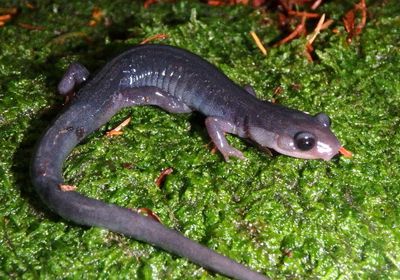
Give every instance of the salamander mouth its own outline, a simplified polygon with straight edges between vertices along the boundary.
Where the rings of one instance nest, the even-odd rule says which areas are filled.
[[[334,145],[338,147],[333,147],[324,143],[318,142],[317,142],[316,146],[312,149],[308,151],[302,151],[298,149],[296,149],[293,145],[290,150],[284,149],[282,148],[277,145],[278,146],[273,147],[274,150],[281,154],[297,158],[308,159],[321,159],[325,161],[329,161],[339,153],[339,152],[340,145]]]

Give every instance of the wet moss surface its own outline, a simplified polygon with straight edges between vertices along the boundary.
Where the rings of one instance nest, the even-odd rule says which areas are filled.
[[[172,4],[155,4],[144,10],[141,3],[98,1],[94,4],[83,4],[78,1],[37,1],[34,7],[3,0],[0,9],[19,7],[19,13],[0,30],[0,211],[1,219],[0,278],[68,278],[217,279],[223,278],[182,259],[142,243],[102,229],[77,226],[53,214],[43,205],[34,191],[29,178],[29,163],[34,144],[62,107],[63,100],[56,95],[56,85],[69,63],[79,61],[94,72],[117,53],[157,33],[166,33],[170,37],[161,42],[186,48],[215,64],[240,85],[251,84],[262,99],[277,98],[279,103],[315,114],[322,110],[332,117],[334,131],[348,149],[355,153],[352,159],[336,158],[329,162],[300,160],[283,156],[270,157],[236,137],[228,137],[231,143],[244,152],[248,160],[224,162],[220,155],[210,153],[209,140],[200,115],[172,115],[151,107],[128,108],[122,111],[75,149],[66,162],[64,173],[67,182],[78,186],[79,191],[89,196],[130,208],[147,207],[159,215],[163,223],[182,232],[189,237],[275,279],[306,278],[333,279],[395,279],[400,277],[399,191],[400,141],[400,81],[398,73],[400,62],[400,3],[393,1],[367,1],[369,19],[361,35],[348,44],[341,18],[354,3],[350,1],[329,1],[319,9],[335,21],[334,26],[319,35],[314,44],[316,61],[309,63],[303,54],[305,39],[299,39],[280,47],[268,48],[267,57],[261,54],[248,33],[253,29],[267,45],[283,36],[276,25],[276,14],[272,11],[265,12],[245,6],[212,7],[192,1]],[[121,137],[107,138],[103,133],[131,115],[132,119]],[[153,183],[161,171],[169,166],[175,169],[160,189]],[[104,16],[95,26],[88,26],[94,6],[100,8]],[[276,88],[281,88],[279,97],[273,96]],[[23,28],[23,23],[39,28]]]

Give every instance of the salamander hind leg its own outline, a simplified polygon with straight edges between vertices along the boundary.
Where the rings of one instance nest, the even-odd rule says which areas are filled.
[[[58,85],[58,92],[62,95],[66,95],[72,92],[76,86],[77,86],[87,80],[88,76],[89,76],[89,72],[84,66],[76,62],[71,64],[70,65],[65,73],[62,78]]]
[[[157,106],[163,109],[168,112],[173,113],[188,113],[192,112],[191,108],[187,106],[184,102],[180,100],[176,97],[169,93],[161,90],[156,87],[148,86],[150,87],[130,88],[124,89],[120,91],[121,96],[123,104],[123,106],[148,105],[152,105]]]
[[[229,133],[236,134],[236,129],[235,125],[230,122],[213,117],[208,117],[205,122],[208,133],[211,138],[213,142],[221,153],[226,161],[228,161],[230,156],[239,158],[244,160],[245,158],[242,152],[230,146],[225,137],[225,133]]]

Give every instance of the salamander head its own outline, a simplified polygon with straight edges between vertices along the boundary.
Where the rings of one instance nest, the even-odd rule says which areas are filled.
[[[294,157],[306,159],[318,159],[329,160],[338,153],[341,146],[338,140],[330,129],[330,119],[326,114],[320,113],[314,116],[311,116],[304,113],[300,113],[304,115],[298,114],[292,118],[288,118],[283,122],[276,124],[282,126],[270,131],[264,128],[254,127],[249,129],[250,134],[250,138],[256,142],[261,146],[271,148],[282,154]]]

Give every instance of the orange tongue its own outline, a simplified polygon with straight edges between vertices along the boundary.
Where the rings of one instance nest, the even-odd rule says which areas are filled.
[[[343,156],[347,158],[351,158],[353,156],[352,152],[351,152],[347,150],[342,146],[343,147],[340,147],[339,151]]]

